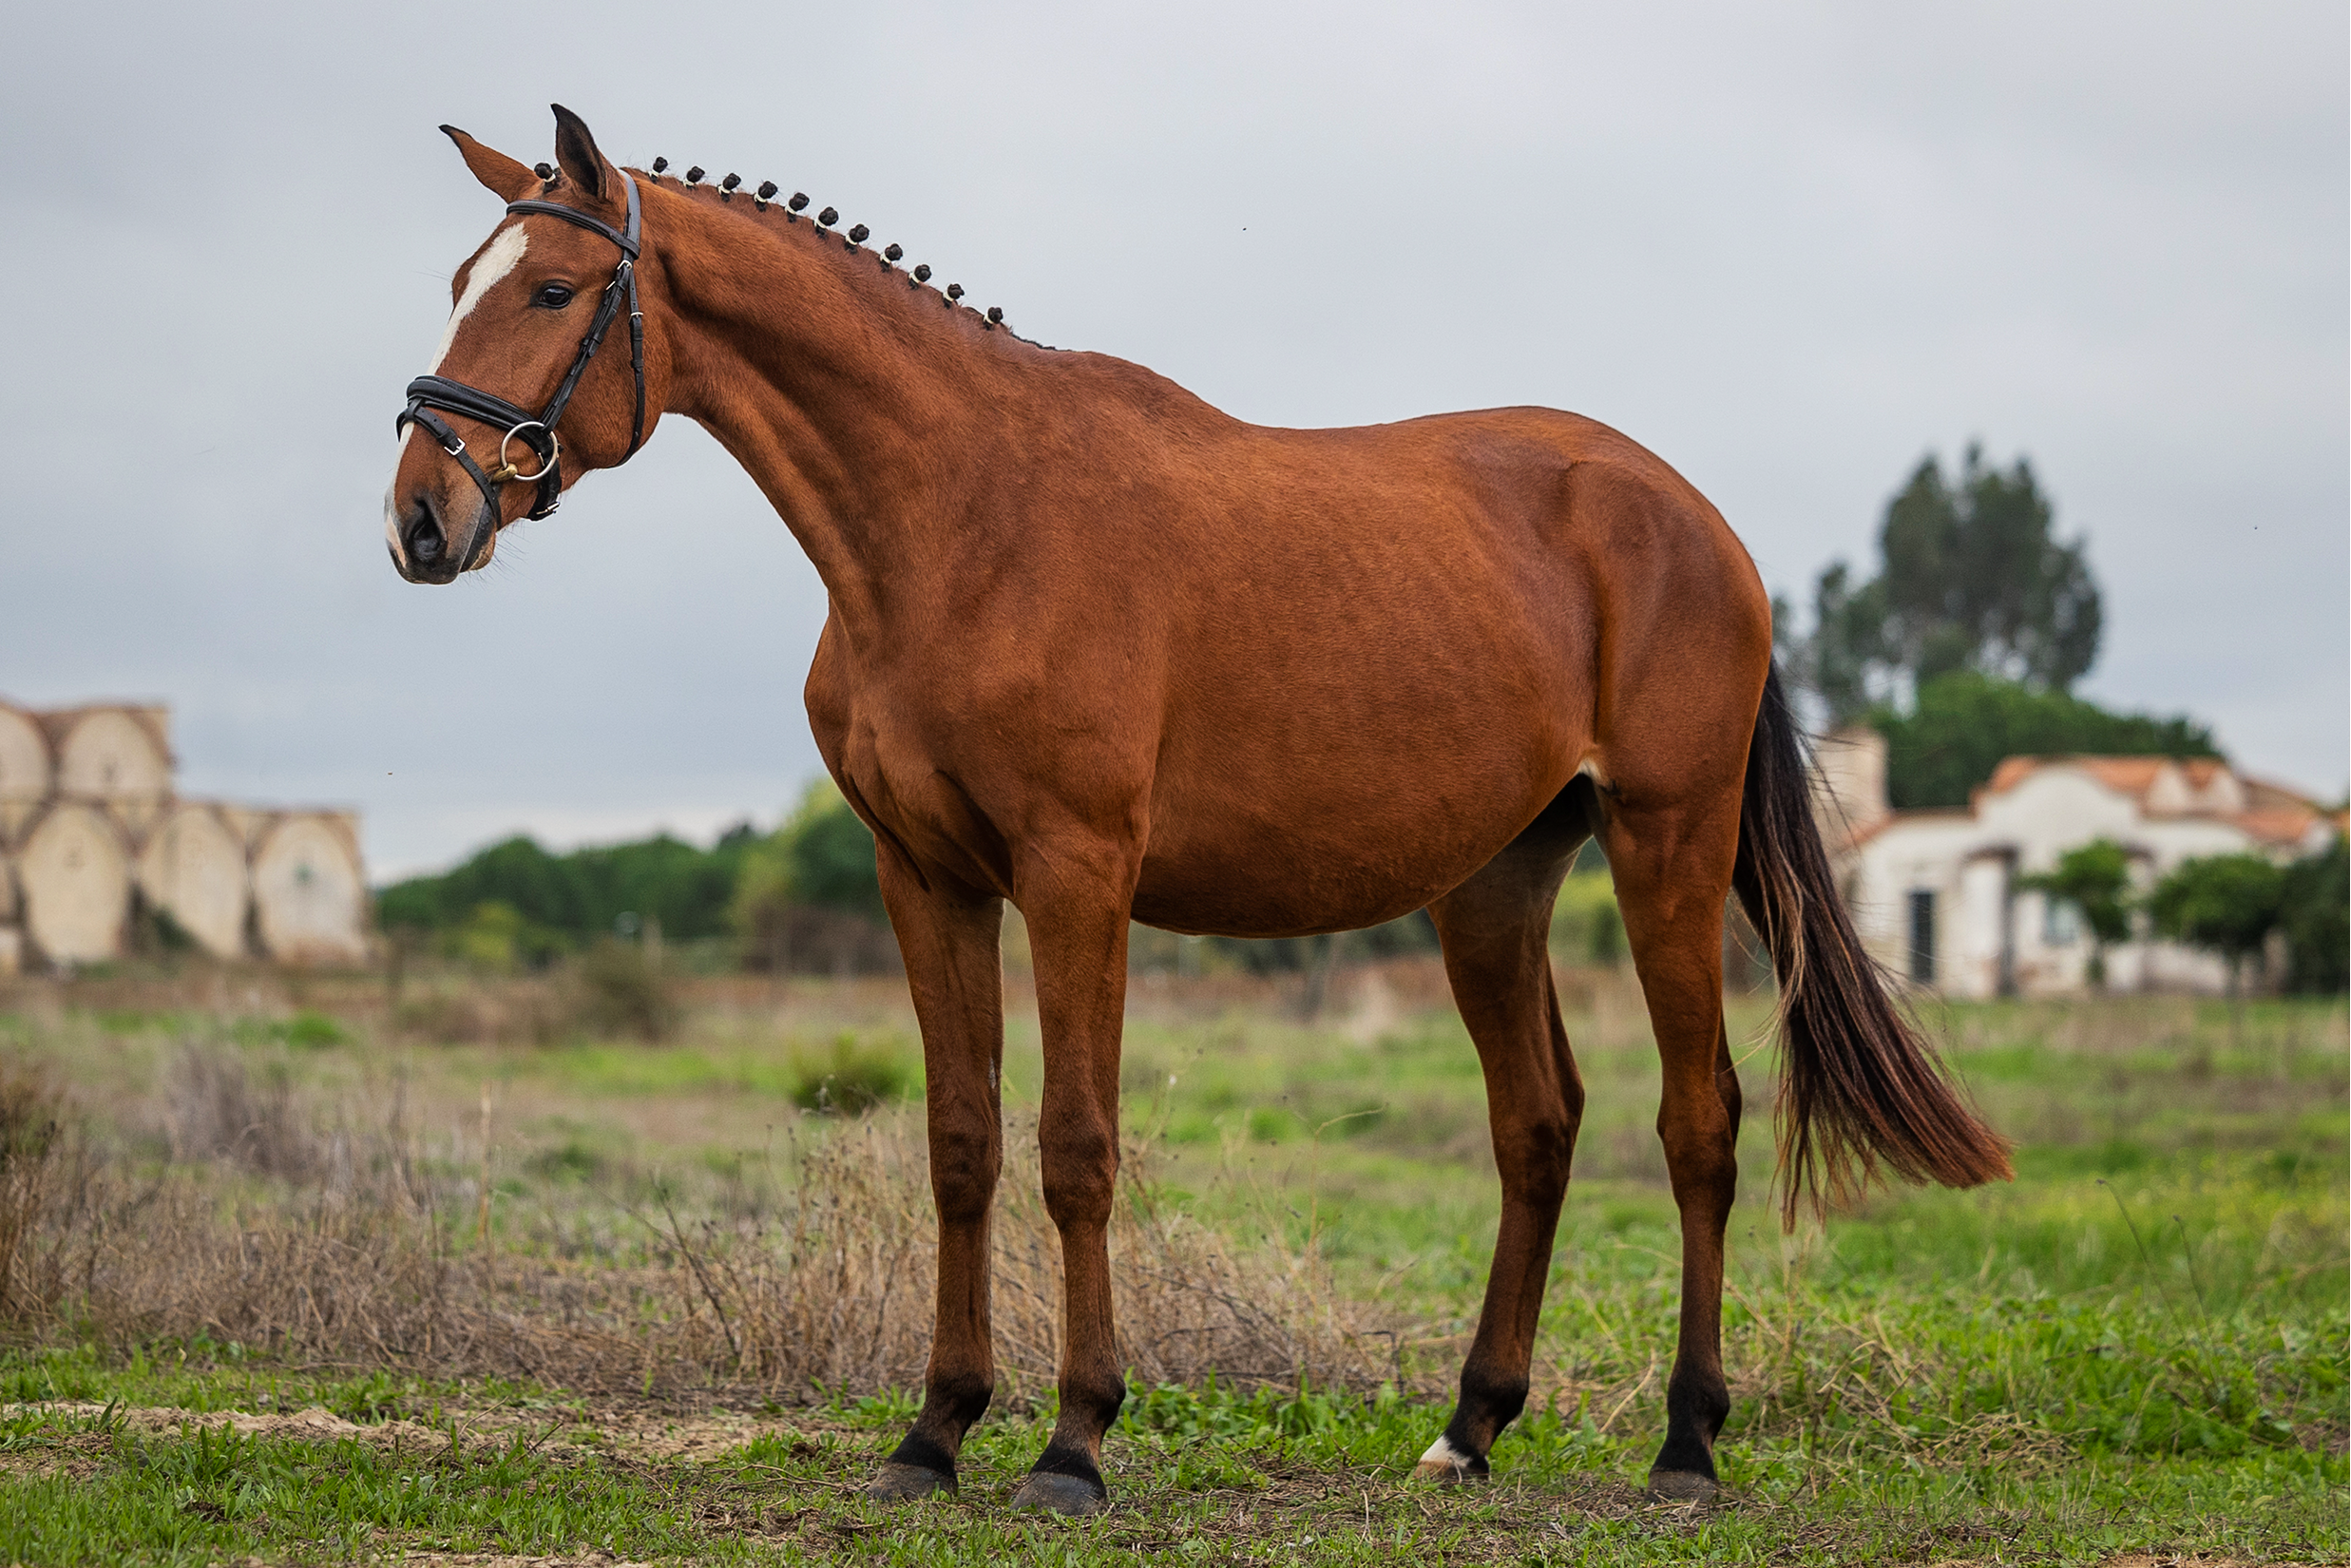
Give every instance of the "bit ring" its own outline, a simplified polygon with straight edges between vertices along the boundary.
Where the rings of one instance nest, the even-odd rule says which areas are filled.
[[[560,459],[560,439],[539,420],[526,420],[510,429],[502,439],[499,450],[499,466],[493,475],[494,479],[531,482],[544,478]],[[542,468],[535,472],[526,474],[519,471],[507,456],[507,449],[509,443],[518,436],[521,430],[536,427],[547,434],[551,450],[543,461]]]

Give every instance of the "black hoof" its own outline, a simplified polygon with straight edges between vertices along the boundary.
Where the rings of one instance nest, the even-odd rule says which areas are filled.
[[[952,1496],[959,1490],[955,1475],[915,1465],[890,1461],[884,1463],[874,1479],[864,1490],[863,1496],[870,1501],[910,1501],[943,1493]]]
[[[1081,1517],[1100,1512],[1108,1506],[1107,1491],[1100,1483],[1072,1475],[1037,1471],[1028,1475],[1015,1493],[1010,1504],[1017,1511],[1046,1512],[1070,1517]]]
[[[1723,1495],[1723,1489],[1714,1478],[1694,1472],[1657,1469],[1649,1473],[1648,1489],[1651,1496],[1662,1501],[1680,1502],[1700,1502],[1711,1501]]]

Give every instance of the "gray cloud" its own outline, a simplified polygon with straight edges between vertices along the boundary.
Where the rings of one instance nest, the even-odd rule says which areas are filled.
[[[1866,557],[1882,502],[1927,449],[2031,452],[2108,587],[2111,632],[2093,695],[2208,717],[2246,765],[2333,792],[2345,782],[2347,657],[2345,18],[2340,7],[2024,7],[894,8],[849,14],[582,4],[564,8],[59,7],[13,19],[0,91],[11,223],[0,264],[12,375],[0,379],[8,549],[0,579],[0,692],[35,701],[135,694],[174,702],[190,788],[360,805],[379,870],[443,860],[513,826],[568,838],[774,813],[816,765],[797,699],[824,591],[761,498],[707,437],[673,420],[654,447],[502,547],[494,570],[449,591],[397,583],[377,533],[398,390],[424,363],[447,308],[447,277],[496,218],[431,126],[449,119],[528,161],[547,155],[550,99],[580,108],[616,157],[687,159],[806,189],[959,279],[1033,335],[1137,358],[1249,419],[1331,425],[1520,401],[1574,408],[1625,429],[1683,468],[1738,526],[1773,586],[1801,593],[1828,556]]]

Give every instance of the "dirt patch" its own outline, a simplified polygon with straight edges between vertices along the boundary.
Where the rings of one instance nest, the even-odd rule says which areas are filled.
[[[655,1407],[609,1407],[573,1412],[494,1408],[450,1410],[441,1425],[402,1420],[356,1424],[318,1405],[287,1414],[107,1405],[90,1402],[46,1402],[0,1405],[0,1417],[36,1415],[67,1421],[107,1421],[117,1429],[144,1435],[226,1428],[246,1436],[317,1442],[354,1440],[376,1445],[409,1448],[438,1447],[450,1442],[504,1444],[521,1432],[534,1446],[545,1444],[554,1451],[587,1448],[640,1462],[705,1461],[768,1435],[781,1436],[811,1454],[828,1448],[850,1453],[877,1440],[799,1412],[790,1419],[720,1409],[680,1413]],[[0,1455],[0,1463],[35,1455]]]

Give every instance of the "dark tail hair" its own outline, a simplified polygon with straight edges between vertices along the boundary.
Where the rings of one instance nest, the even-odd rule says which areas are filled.
[[[1733,886],[1749,919],[1768,946],[1778,980],[1785,1059],[1776,1112],[1785,1227],[1792,1228],[1807,1193],[1815,1211],[1857,1197],[1878,1177],[1880,1162],[1909,1181],[1965,1187],[2013,1176],[2005,1142],[1977,1117],[1913,1021],[1893,1002],[1883,968],[1864,952],[1836,887],[1813,812],[1806,744],[1775,666],[1767,680],[1749,755]]]

